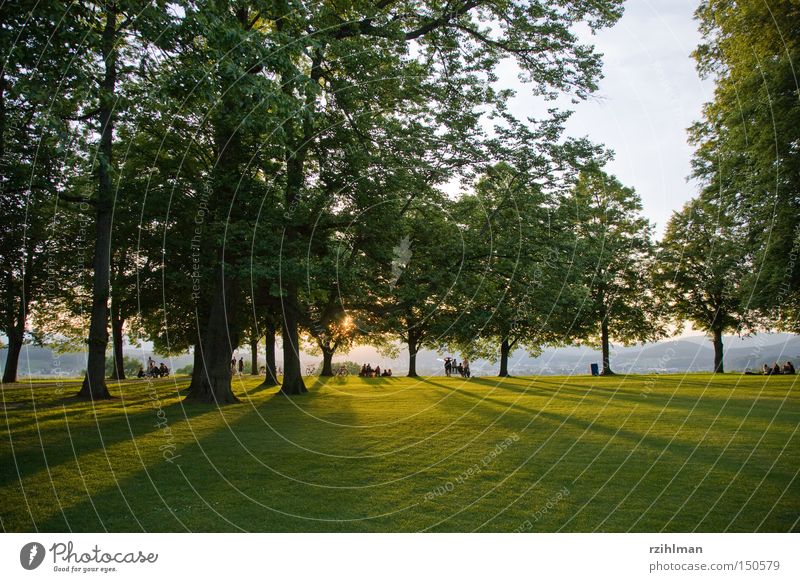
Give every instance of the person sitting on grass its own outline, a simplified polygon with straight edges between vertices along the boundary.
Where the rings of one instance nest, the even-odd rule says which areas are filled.
[[[169,370],[167,366],[162,362],[160,365],[159,369],[160,377],[167,377],[169,374]]]
[[[781,373],[781,369],[777,361],[773,364],[772,373],[774,375],[780,375]]]
[[[141,365],[137,373],[137,378],[143,378],[145,377],[145,373],[143,368]]]
[[[783,374],[792,375],[796,374],[795,373],[795,369],[791,361],[787,361],[784,365],[782,371]]]
[[[763,367],[763,374],[766,375],[771,375],[772,371],[772,369],[767,365],[769,364],[764,364]]]
[[[381,370],[379,365],[375,367],[374,376],[376,377],[380,377],[381,375]]]

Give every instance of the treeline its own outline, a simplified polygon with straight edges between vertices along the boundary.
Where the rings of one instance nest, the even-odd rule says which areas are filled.
[[[152,340],[160,353],[194,353],[189,399],[222,404],[237,401],[231,389],[230,359],[237,346],[266,344],[266,385],[277,385],[275,338],[282,337],[283,393],[304,393],[299,354],[304,347],[323,354],[322,375],[332,374],[332,357],[357,342],[392,350],[400,341],[409,348],[409,375],[415,375],[415,353],[424,346],[497,359],[506,376],[508,355],[519,346],[536,353],[543,345],[588,342],[603,346],[603,373],[610,373],[609,341],[627,343],[662,338],[673,321],[691,320],[718,339],[721,370],[721,332],[771,326],[795,331],[798,272],[771,264],[769,284],[761,277],[767,262],[797,242],[797,189],[778,188],[796,211],[782,213],[780,229],[753,205],[767,206],[763,189],[744,190],[709,160],[726,148],[710,124],[695,131],[703,196],[674,216],[662,245],[657,245],[636,193],[602,170],[609,154],[589,141],[563,135],[567,113],[547,107],[547,101],[563,93],[580,100],[595,90],[602,66],[599,56],[573,33],[578,22],[595,29],[612,25],[621,15],[621,1],[441,2],[125,2],[25,2],[2,6],[3,71],[0,80],[0,174],[2,190],[2,328],[10,344],[3,382],[14,381],[23,341],[83,343],[89,358],[80,397],[107,398],[106,351],[112,346],[115,378],[124,378],[123,338]],[[513,60],[528,88],[543,104],[537,118],[517,118],[507,106],[514,93],[496,85],[496,69]],[[788,236],[775,248],[776,231]],[[784,156],[798,155],[788,141]],[[709,25],[707,39],[720,33]]]

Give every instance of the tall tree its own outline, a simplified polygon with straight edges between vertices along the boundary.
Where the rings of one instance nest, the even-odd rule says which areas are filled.
[[[712,190],[725,199],[720,202],[747,235],[743,240],[754,264],[743,283],[749,290],[752,304],[777,327],[791,332],[800,332],[800,261],[795,260],[800,254],[800,148],[800,103],[797,64],[800,60],[800,7],[792,0],[765,2],[758,0],[704,0],[695,12],[703,39],[694,54],[700,74],[715,81],[714,99],[704,107],[702,120],[692,127],[690,134],[696,147],[693,171],[705,190]]]
[[[568,202],[573,217],[575,232],[575,255],[581,260],[576,264],[583,275],[581,283],[585,299],[579,306],[573,333],[580,339],[599,344],[602,352],[602,375],[613,374],[610,361],[610,346],[612,339],[624,344],[657,339],[665,332],[655,307],[649,273],[653,255],[652,226],[641,214],[642,208],[640,198],[634,190],[624,186],[615,178],[598,169],[583,171]]]
[[[467,249],[461,286],[459,317],[451,333],[453,345],[463,353],[499,362],[499,377],[509,376],[509,357],[517,347],[524,347],[532,354],[537,354],[543,345],[566,342],[569,337],[576,298],[571,295],[577,286],[568,284],[575,272],[568,243],[571,225],[567,215],[559,209],[560,200],[552,183],[546,192],[541,175],[546,175],[549,164],[543,162],[540,168],[517,168],[505,162],[490,168],[477,182],[474,195],[465,195],[454,205],[454,213],[466,224],[463,234]]]
[[[744,285],[752,265],[747,257],[746,232],[737,225],[732,212],[721,198],[705,194],[688,203],[671,217],[664,238],[661,243],[656,268],[656,278],[659,294],[680,329],[686,320],[710,335],[714,350],[714,372],[724,373],[723,354],[723,333],[730,332],[752,331],[755,324],[752,309],[748,307],[751,292]]]
[[[11,6],[8,2],[0,6],[0,207],[4,208],[0,235],[0,330],[9,340],[2,382],[13,382],[17,379],[19,356],[27,336],[32,307],[59,297],[62,287],[58,281],[65,276],[65,260],[76,249],[71,229],[62,225],[72,223],[74,215],[59,205],[59,197],[80,165],[75,146],[81,139],[70,140],[69,118],[75,114],[76,98],[71,86],[75,80],[75,73],[66,66],[72,55],[70,48],[75,39],[74,31],[67,26],[58,26],[67,8],[56,2],[22,2]],[[60,87],[60,91],[50,92],[53,87]]]
[[[98,136],[94,154],[96,170],[96,186],[93,202],[95,212],[94,223],[94,253],[92,263],[92,301],[89,327],[86,374],[78,397],[93,400],[111,397],[105,381],[105,363],[108,344],[109,302],[111,281],[112,231],[114,214],[115,178],[118,173],[114,153],[114,132],[116,119],[123,107],[119,91],[120,77],[134,74],[124,50],[127,46],[145,52],[155,39],[160,39],[169,14],[164,1],[154,0],[144,3],[110,0],[103,2],[79,6],[73,16],[77,26],[85,31],[86,44],[76,48],[92,55],[98,64],[89,82],[90,100],[84,104],[84,118],[92,120]]]

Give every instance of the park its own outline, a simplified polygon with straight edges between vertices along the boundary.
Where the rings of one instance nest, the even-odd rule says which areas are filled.
[[[800,405],[795,377],[691,374],[654,376],[498,378],[331,378],[312,381],[307,395],[291,400],[247,377],[234,387],[241,403],[218,409],[181,401],[188,378],[120,382],[118,398],[97,408],[65,398],[81,380],[21,384],[5,392],[5,420],[13,435],[0,489],[4,505],[3,526],[8,531],[90,531],[507,532],[682,532],[797,532],[797,486]]]
[[[661,13],[625,0],[200,0],[25,1],[0,4],[0,357],[0,530],[17,532],[800,532],[800,410],[795,367],[800,361],[800,109],[798,8],[792,0],[705,0],[688,7],[657,1]],[[575,357],[563,366],[547,359],[558,350]]]

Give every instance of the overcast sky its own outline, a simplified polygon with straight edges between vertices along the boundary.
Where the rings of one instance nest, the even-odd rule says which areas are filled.
[[[588,136],[595,142],[603,143],[615,152],[616,158],[607,168],[626,185],[634,187],[642,198],[646,216],[656,223],[659,237],[671,213],[696,194],[697,185],[686,180],[690,170],[691,148],[687,142],[686,128],[700,118],[702,105],[712,97],[713,83],[699,80],[690,54],[701,39],[693,15],[698,0],[631,0],[626,3],[624,16],[615,26],[588,38],[604,56],[604,77],[599,90],[589,101],[569,106],[576,111],[566,127],[571,136]],[[521,114],[533,114],[535,106],[521,86],[514,110]],[[517,87],[514,71],[509,70],[501,81]]]

